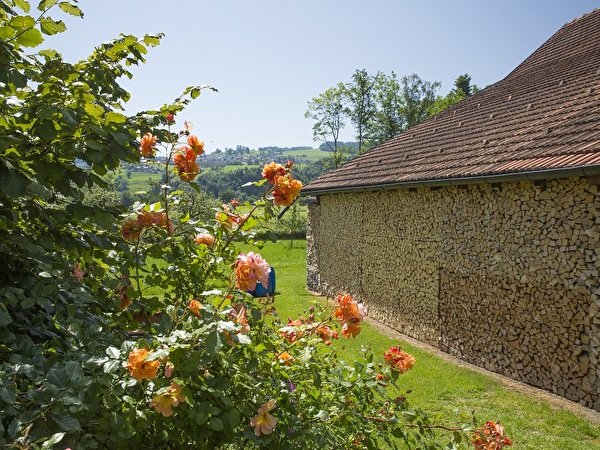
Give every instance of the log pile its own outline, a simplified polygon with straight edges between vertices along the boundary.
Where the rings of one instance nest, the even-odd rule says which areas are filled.
[[[310,204],[307,252],[308,284],[311,289],[330,295],[348,291],[367,305],[370,315],[402,332],[482,367],[548,390],[600,411],[600,198],[597,185],[585,179],[574,178],[539,182],[524,181],[509,183],[375,191],[356,193],[321,195],[318,204]]]

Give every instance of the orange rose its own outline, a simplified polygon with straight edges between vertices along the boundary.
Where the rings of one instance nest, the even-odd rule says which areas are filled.
[[[260,436],[261,433],[267,435],[271,433],[276,427],[277,419],[268,413],[277,406],[274,399],[262,404],[258,409],[258,413],[251,419],[250,423],[253,428],[254,426],[254,432],[256,436]]]
[[[185,181],[191,181],[200,173],[200,169],[196,161],[196,154],[192,148],[187,146],[179,150],[173,155],[173,162],[177,170],[179,177]]]
[[[169,388],[162,394],[154,396],[150,404],[155,410],[167,418],[173,414],[171,407],[176,407],[180,402],[184,402],[185,398],[181,396],[181,391],[183,387],[179,385],[175,382],[172,382]]]
[[[413,367],[415,362],[415,358],[411,355],[405,352],[401,351],[400,345],[389,348],[384,354],[384,359],[393,369],[398,371],[399,373],[403,373],[409,370]]]
[[[201,156],[204,152],[204,142],[199,140],[195,135],[189,135],[187,139],[187,141],[190,146],[196,155],[197,156]]]
[[[158,360],[150,361],[145,361],[148,355],[153,352],[143,348],[134,350],[129,354],[128,361],[126,368],[129,369],[131,376],[138,381],[146,378],[148,379],[152,379],[156,377],[160,363]]]
[[[140,236],[141,228],[142,228],[136,220],[128,220],[121,225],[121,234],[125,240],[129,242],[133,242],[138,240]]]
[[[152,155],[157,141],[157,137],[152,135],[149,131],[140,139],[140,152],[142,156],[148,156]]]
[[[281,352],[277,357],[277,358],[280,363],[288,365],[292,363],[295,359],[293,356],[286,352]]]
[[[274,184],[275,182],[275,178],[279,176],[285,176],[287,172],[286,168],[280,164],[273,162],[270,163],[265,165],[262,171],[262,175],[269,183]]]
[[[195,300],[190,300],[188,307],[192,313],[198,317],[200,317],[200,310],[202,309],[202,305],[199,301]]]
[[[212,235],[208,233],[204,232],[196,234],[196,235],[194,239],[195,244],[200,245],[198,244],[203,244],[210,247],[214,246],[215,242],[215,237]]]
[[[273,191],[273,202],[275,206],[289,206],[299,197],[302,187],[302,183],[298,180],[293,179],[289,174],[285,176],[275,176],[275,187]]]

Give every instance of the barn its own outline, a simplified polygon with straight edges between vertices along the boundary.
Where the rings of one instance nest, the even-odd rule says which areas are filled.
[[[502,80],[307,184],[302,194],[309,197],[307,241],[307,280],[309,289],[328,295],[346,291],[367,305],[370,316],[410,336],[481,367],[552,392],[600,411],[600,194],[600,8],[565,25]]]

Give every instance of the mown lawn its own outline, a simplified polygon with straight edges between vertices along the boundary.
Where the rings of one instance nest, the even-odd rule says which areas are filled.
[[[376,355],[381,355],[390,346],[399,344],[416,358],[415,368],[400,377],[401,387],[412,392],[407,396],[412,405],[439,416],[442,423],[453,425],[470,421],[474,415],[480,424],[489,419],[500,421],[514,442],[513,449],[548,449],[575,450],[600,449],[600,422],[592,421],[545,401],[522,394],[506,386],[497,378],[461,367],[378,331],[366,322],[358,338],[351,340],[341,340],[336,343],[340,357],[350,361],[360,354],[361,346],[369,345]],[[277,243],[268,243],[258,251],[276,269],[276,303],[279,314],[283,320],[303,314],[313,303],[323,301],[306,290],[306,241],[294,241],[294,247],[289,249],[289,240]]]

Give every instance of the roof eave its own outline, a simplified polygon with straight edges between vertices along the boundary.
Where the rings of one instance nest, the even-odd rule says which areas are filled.
[[[312,195],[373,191],[404,188],[405,189],[421,187],[439,187],[474,184],[489,183],[487,184],[507,182],[550,180],[552,179],[578,177],[587,177],[600,176],[600,165],[589,165],[587,166],[567,167],[563,168],[545,169],[533,171],[483,175],[482,176],[464,177],[398,182],[376,185],[346,186],[318,189],[303,188],[301,193],[303,196]]]

